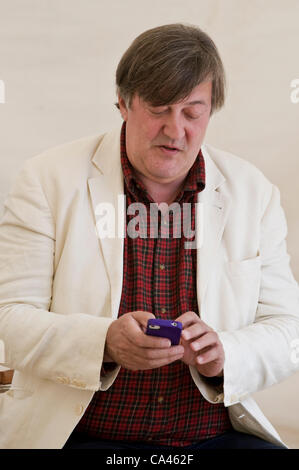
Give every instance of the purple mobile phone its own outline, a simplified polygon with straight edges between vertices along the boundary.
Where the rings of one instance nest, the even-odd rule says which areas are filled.
[[[179,343],[182,329],[182,325],[180,322],[172,320],[168,320],[153,318],[155,319],[149,319],[147,325],[146,334],[154,336],[164,337],[170,339],[172,345],[178,345]]]

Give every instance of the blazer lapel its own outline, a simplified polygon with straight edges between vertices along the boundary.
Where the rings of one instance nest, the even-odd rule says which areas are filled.
[[[92,160],[93,164],[97,167],[96,176],[88,179],[88,183],[95,221],[95,225],[99,222],[100,216],[104,217],[106,222],[114,226],[114,233],[100,238],[96,227],[95,228],[99,238],[99,242],[111,287],[111,316],[117,319],[119,306],[121,298],[123,275],[123,260],[125,209],[125,203],[123,183],[123,177],[120,162],[120,130],[118,129],[105,135],[98,148]]]
[[[201,308],[207,291],[208,283],[216,261],[223,233],[230,209],[231,205],[230,198],[220,192],[220,185],[226,180],[210,157],[205,146],[202,146],[202,152],[205,160],[206,172],[206,186],[204,190],[198,194],[198,203],[201,205],[200,216],[197,220],[197,231],[199,232],[201,241],[197,254],[197,289],[198,303],[200,315],[203,320],[209,322],[208,312]]]

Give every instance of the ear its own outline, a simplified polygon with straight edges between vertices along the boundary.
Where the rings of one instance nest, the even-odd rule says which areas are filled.
[[[127,121],[128,117],[128,111],[127,106],[124,99],[123,99],[119,93],[118,94],[118,101],[120,112],[124,121]]]

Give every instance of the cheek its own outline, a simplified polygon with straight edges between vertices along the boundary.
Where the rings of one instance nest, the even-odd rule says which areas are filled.
[[[193,148],[200,146],[202,141],[203,132],[201,128],[197,128],[196,132],[190,133],[189,136],[189,145]]]
[[[153,144],[161,132],[161,126],[154,122],[155,123],[149,123],[143,127],[143,134],[144,138],[149,145],[151,145],[152,142]]]
[[[206,131],[209,121],[208,117],[207,119],[201,121],[201,123],[195,127],[189,130],[189,141],[191,145],[195,147],[202,144],[202,141],[205,135]]]
[[[160,120],[147,115],[148,114],[143,114],[141,117],[140,115],[138,121],[136,124],[140,130],[143,136],[146,140],[151,141],[155,139],[161,132],[163,128],[163,124]]]

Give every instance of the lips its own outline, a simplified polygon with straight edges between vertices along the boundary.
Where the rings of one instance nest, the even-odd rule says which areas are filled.
[[[158,147],[165,152],[173,153],[174,152],[178,152],[182,150],[181,148],[173,146],[167,145],[159,145]]]
[[[175,151],[180,150],[176,147],[174,147],[163,145],[159,147],[162,147],[168,150],[177,150]]]

